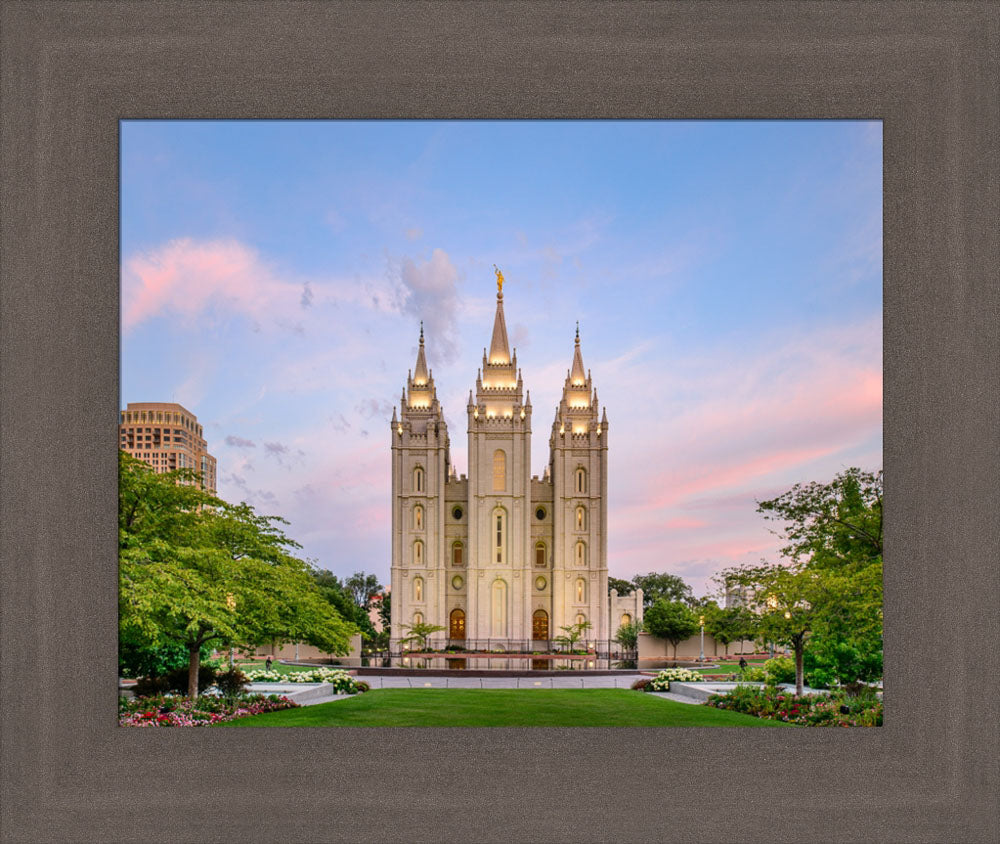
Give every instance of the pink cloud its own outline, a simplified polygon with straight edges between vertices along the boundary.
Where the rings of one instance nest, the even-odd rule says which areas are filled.
[[[170,313],[191,319],[203,312],[215,310],[222,315],[236,313],[254,321],[256,330],[268,325],[299,331],[318,305],[335,301],[361,306],[366,309],[396,311],[397,286],[370,279],[356,280],[333,286],[320,279],[319,290],[313,285],[317,280],[289,276],[250,247],[236,240],[199,241],[189,238],[180,238],[124,259],[122,274],[123,327],[126,332],[146,320],[162,313]]]
[[[127,330],[164,310],[191,316],[213,305],[228,307],[259,318],[280,303],[285,309],[301,300],[302,287],[280,279],[261,260],[255,251],[237,241],[218,241],[198,242],[185,237],[126,260],[123,273],[123,326]]]

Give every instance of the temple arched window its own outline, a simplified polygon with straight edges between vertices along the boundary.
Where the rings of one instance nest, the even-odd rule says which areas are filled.
[[[544,542],[538,542],[535,547],[535,566],[541,568],[546,567],[547,563],[546,546]]]
[[[492,520],[492,533],[494,553],[494,559],[496,563],[501,564],[506,563],[506,555],[507,545],[506,541],[507,527],[506,511],[502,508],[497,508],[493,511]]]
[[[493,491],[501,492],[506,489],[506,456],[503,450],[498,449],[494,452],[493,461]]]

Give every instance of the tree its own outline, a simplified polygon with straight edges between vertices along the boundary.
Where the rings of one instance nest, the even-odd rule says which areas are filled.
[[[728,656],[728,647],[732,642],[753,638],[755,634],[755,616],[747,608],[740,606],[722,609],[716,605],[715,609],[709,609],[706,613],[706,630],[715,640],[724,644]]]
[[[363,639],[369,642],[375,641],[376,632],[369,616],[368,610],[355,603],[354,596],[347,586],[335,575],[327,570],[316,570],[313,574],[314,580],[324,596],[335,608],[342,617],[353,623],[360,629]]]
[[[688,603],[694,600],[691,588],[678,576],[665,573],[651,573],[633,576],[632,587],[643,590],[643,602],[644,608],[650,607],[660,600],[671,602],[682,601]]]
[[[814,610],[806,660],[819,683],[842,683],[876,680],[882,673],[882,633],[883,473],[851,468],[835,476],[832,482],[800,484],[775,499],[757,503],[765,518],[782,522],[786,545],[781,552],[796,570],[808,570],[812,575]]]
[[[637,624],[629,622],[621,625],[616,633],[615,640],[623,646],[627,651],[636,651],[640,629]]]
[[[568,651],[573,651],[577,642],[581,639],[584,633],[592,627],[591,622],[585,620],[568,626],[563,626],[559,628],[564,631],[564,635],[556,636],[554,640],[564,645]]]
[[[665,640],[673,645],[675,661],[677,644],[695,634],[699,629],[698,618],[685,603],[678,601],[670,601],[660,598],[648,609],[644,611],[644,626],[647,632]]]
[[[257,515],[248,504],[230,505],[194,486],[194,473],[183,470],[158,475],[145,464],[121,452],[119,487],[119,637],[124,647],[156,648],[181,643],[188,651],[188,694],[196,698],[201,649],[211,642],[250,648],[267,641],[306,641],[333,653],[347,653],[356,627],[343,619],[317,589],[310,566],[290,553],[299,546],[282,532],[283,519]]]
[[[379,593],[383,588],[375,574],[367,575],[363,572],[355,572],[346,582],[345,587],[351,595],[356,605],[366,610],[369,608],[372,596]]]
[[[792,646],[795,656],[795,672],[796,694],[803,694],[803,657],[806,639],[815,625],[818,604],[822,602],[822,587],[820,575],[805,569],[766,564],[761,566],[745,566],[727,570],[726,574],[729,581],[748,588],[751,595],[750,606],[757,614],[756,626],[757,635],[766,641]]]
[[[627,595],[635,589],[635,588],[631,582],[613,577],[608,577],[608,584],[609,594],[611,589],[615,589],[619,595]]]
[[[447,628],[439,625],[434,625],[424,622],[418,622],[410,625],[403,625],[403,630],[409,634],[402,639],[403,642],[415,642],[419,645],[421,650],[427,649],[427,638],[434,633],[443,631]]]
[[[378,612],[384,631],[389,631],[391,628],[391,593],[385,590],[382,594]]]
[[[836,567],[870,562],[883,555],[882,507],[883,475],[881,470],[873,473],[850,467],[828,483],[797,484],[789,491],[774,499],[758,502],[758,510],[766,519],[780,521],[784,525],[782,532],[788,543],[780,553],[794,562]]]

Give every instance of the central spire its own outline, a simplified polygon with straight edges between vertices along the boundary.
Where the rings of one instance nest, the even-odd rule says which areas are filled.
[[[488,360],[490,364],[509,364],[511,360],[508,341],[503,308],[503,297],[502,288],[504,279],[500,270],[496,269],[498,285],[497,306],[493,331]]]

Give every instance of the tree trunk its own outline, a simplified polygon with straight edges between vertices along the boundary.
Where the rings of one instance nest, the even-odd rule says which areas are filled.
[[[804,640],[800,638],[794,639],[795,667],[795,691],[796,695],[803,695],[804,679],[803,657],[804,649]]]
[[[673,658],[676,663],[677,658],[676,651],[678,644],[677,640],[671,644],[673,644]]]
[[[188,694],[193,701],[198,695],[198,680],[200,664],[200,645],[190,645],[189,650]]]

